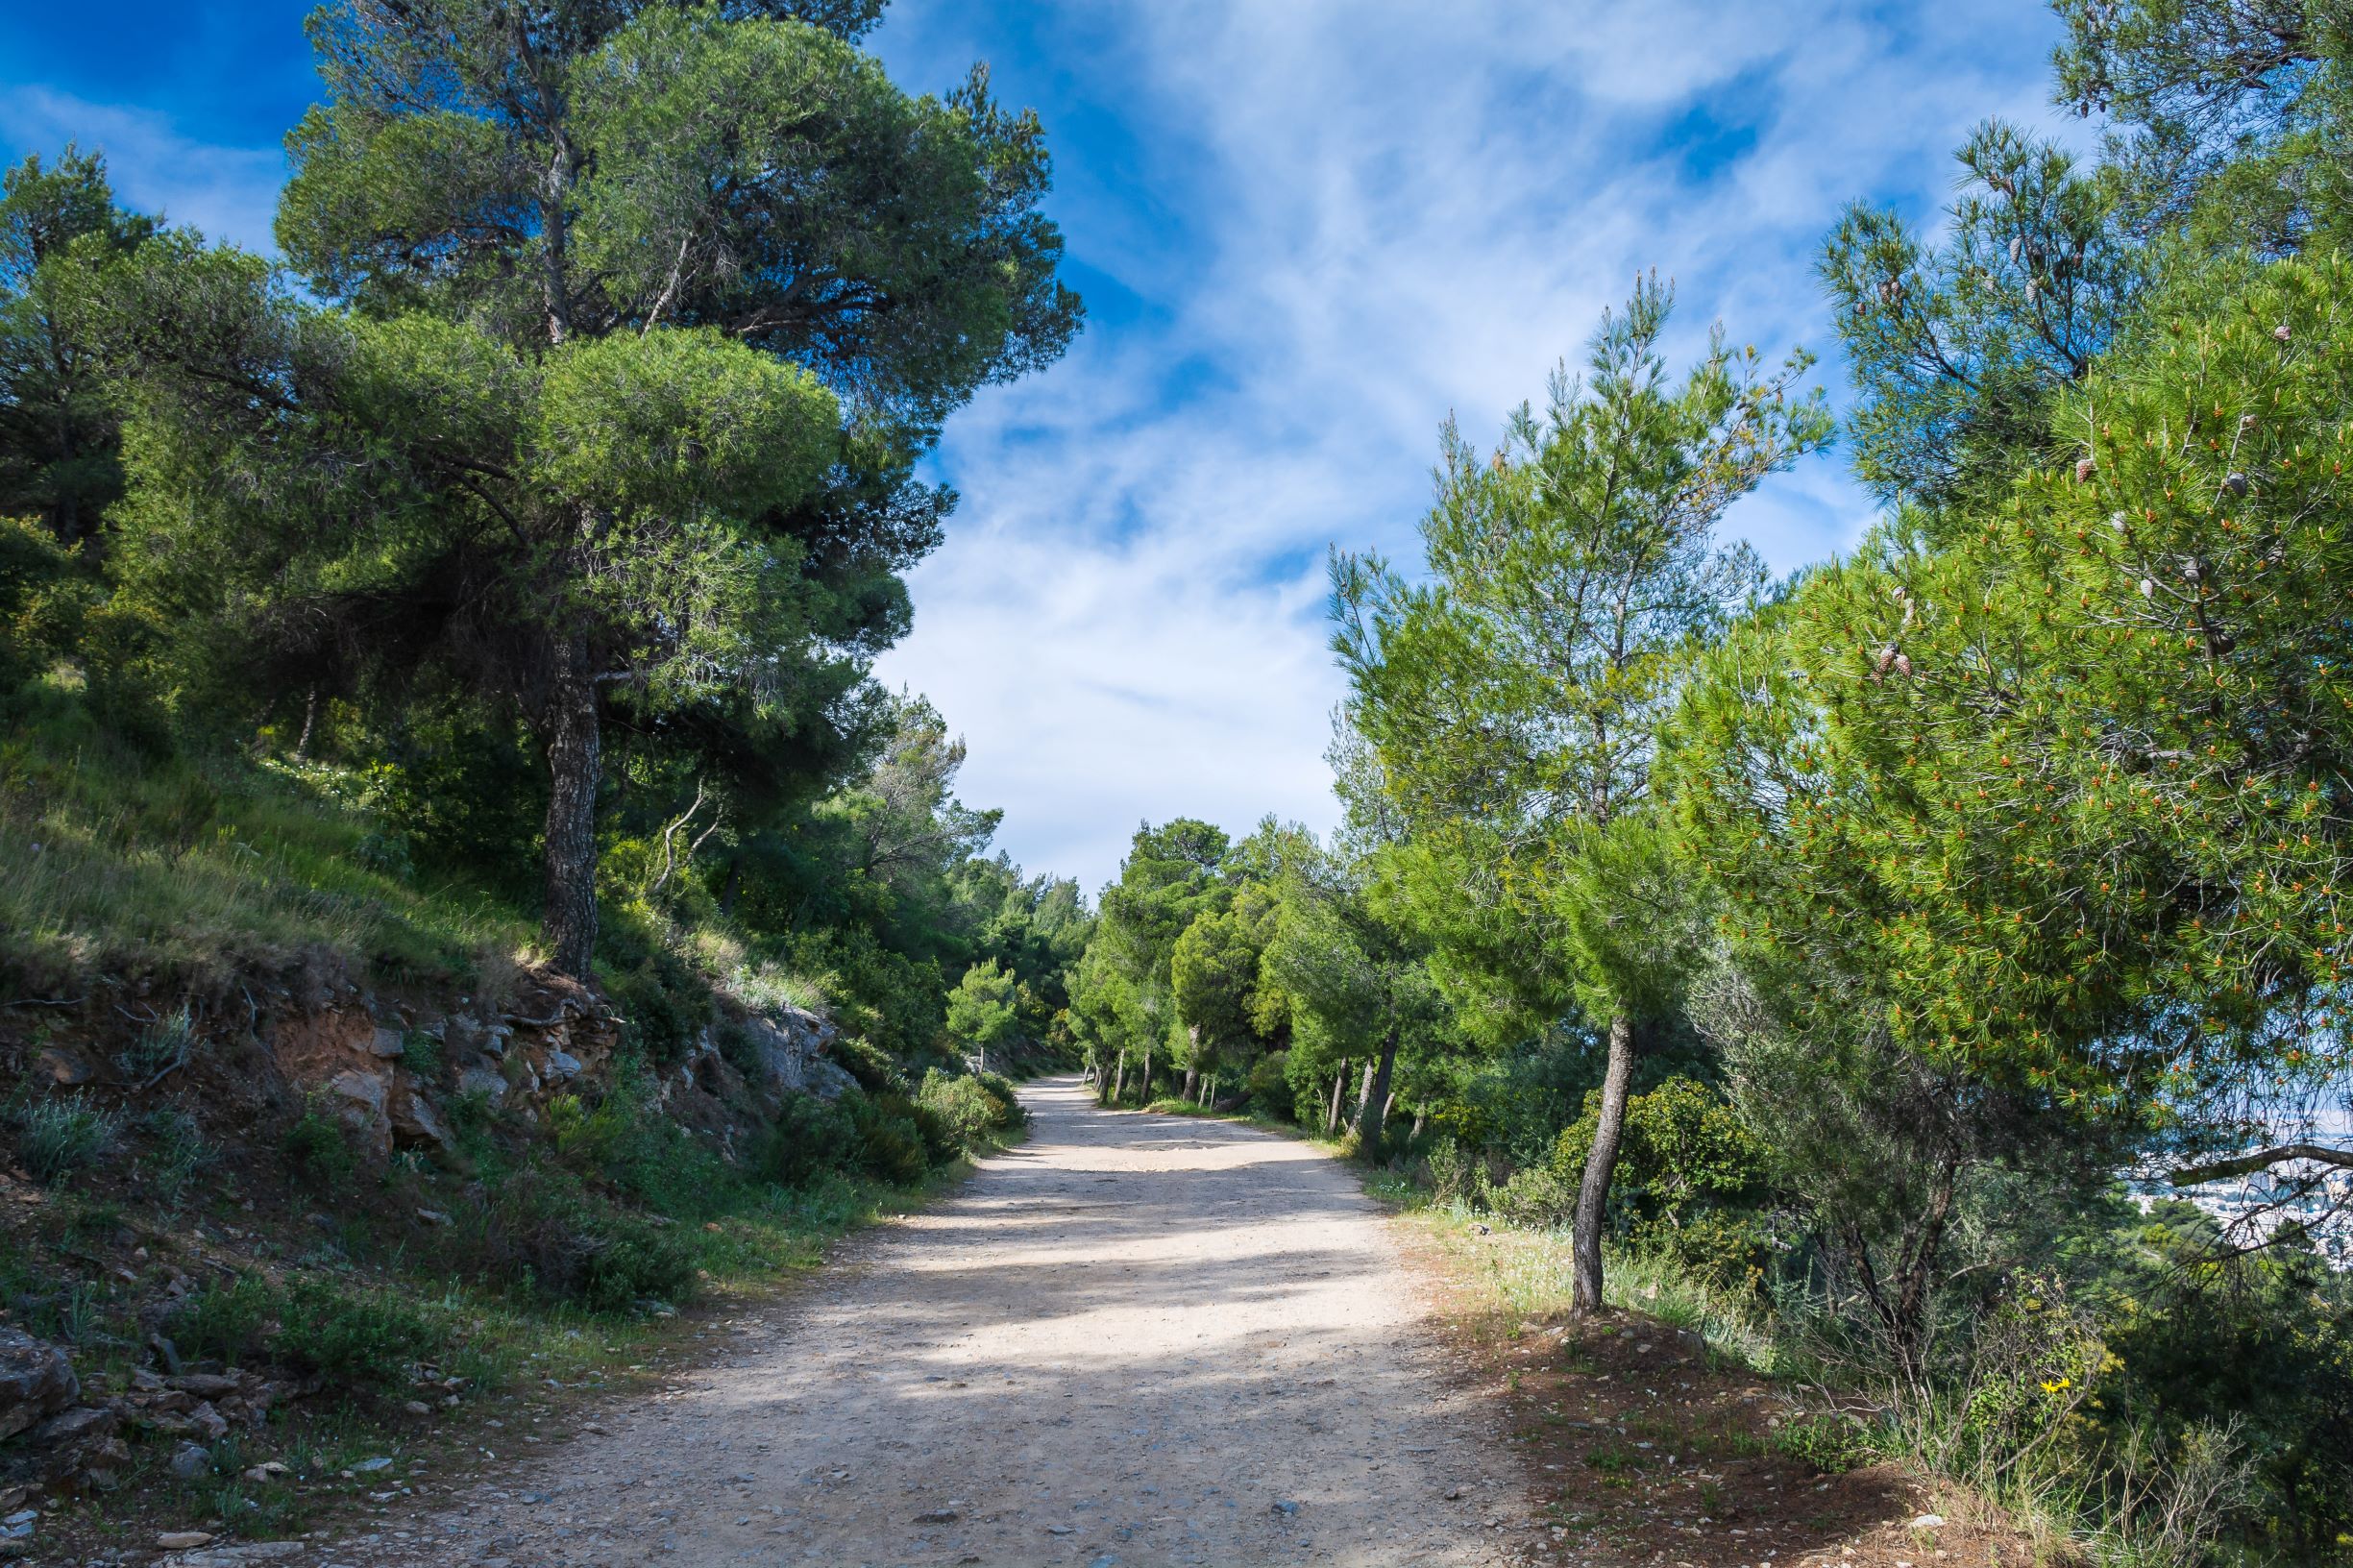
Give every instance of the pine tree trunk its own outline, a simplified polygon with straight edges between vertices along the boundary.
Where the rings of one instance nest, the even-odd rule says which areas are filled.
[[[1140,1090],[1140,1103],[1148,1106],[1152,1101],[1152,1050],[1148,1044],[1143,1054]]]
[[[302,727],[292,753],[294,761],[306,761],[313,734],[319,700],[318,688],[314,685],[309,688],[306,699]]]
[[[1367,1161],[1377,1161],[1381,1152],[1390,1096],[1390,1085],[1398,1046],[1396,1034],[1393,1030],[1383,1039],[1381,1053],[1375,1062],[1369,1063],[1364,1094],[1360,1100],[1357,1126],[1360,1151]]]
[[[1619,1152],[1634,1052],[1631,1020],[1622,1013],[1610,1018],[1603,1097],[1594,1141],[1581,1183],[1573,1231],[1571,1315],[1583,1315],[1599,1311],[1603,1302],[1604,1275],[1602,1231],[1609,1187]]]
[[[1326,1137],[1331,1136],[1337,1130],[1340,1101],[1347,1074],[1347,1064],[1344,1058],[1336,1075],[1330,1100],[1325,1127]]]
[[[1417,1110],[1414,1115],[1412,1127],[1409,1136],[1411,1140],[1418,1142],[1425,1133],[1427,1122],[1427,1112]]]
[[[1185,1073],[1183,1095],[1188,1102],[1197,1103],[1200,1075],[1197,1066],[1188,1066]]]
[[[1123,1049],[1118,1053],[1116,1074],[1112,1090],[1112,1102],[1115,1106],[1120,1103],[1124,1097],[1127,1070],[1127,1052]]]
[[[596,692],[585,641],[577,638],[559,639],[554,649],[555,668],[543,723],[551,791],[545,820],[545,875],[543,936],[555,969],[584,982],[589,978],[598,927],[597,888],[596,798],[601,776],[601,733]]]

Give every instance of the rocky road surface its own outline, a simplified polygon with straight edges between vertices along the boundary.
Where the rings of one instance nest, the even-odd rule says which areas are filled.
[[[670,1396],[602,1414],[599,1427],[447,1507],[328,1548],[336,1563],[507,1568],[641,1564],[1217,1564],[1475,1565],[1507,1560],[1503,1519],[1526,1517],[1513,1462],[1494,1446],[1493,1420],[1442,1371],[1425,1333],[1422,1290],[1398,1261],[1383,1218],[1347,1171],[1307,1145],[1232,1124],[1100,1110],[1076,1079],[1051,1079],[1025,1090],[1035,1128],[1025,1145],[988,1160],[951,1199],[861,1238],[813,1286],[736,1322],[730,1354],[680,1379]]]

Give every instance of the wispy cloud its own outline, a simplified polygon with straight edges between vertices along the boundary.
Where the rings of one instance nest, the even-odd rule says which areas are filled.
[[[1451,411],[1481,438],[1580,346],[1641,268],[1678,279],[1685,354],[1716,317],[1770,352],[1831,346],[1810,259],[1841,203],[1862,195],[1928,214],[1949,195],[1951,145],[1987,113],[2041,118],[2052,23],[2033,0],[1897,11],[1856,4],[1494,5],[1463,9],[1356,0],[1207,0],[1119,8],[901,0],[880,41],[903,79],[944,81],[972,54],[992,58],[1005,96],[1039,106],[1059,147],[1057,215],[1108,308],[1066,361],[1043,377],[992,393],[951,425],[941,463],[968,498],[948,545],[915,575],[918,629],[881,673],[929,692],[972,742],[968,795],[1009,808],[1003,842],[1025,864],[1105,879],[1138,820],[1194,813],[1242,830],[1265,811],[1321,825],[1334,816],[1320,755],[1339,684],[1323,650],[1322,551],[1332,542],[1410,555],[1438,425]],[[1851,544],[1868,519],[1867,503],[1827,462],[1776,482],[1736,511],[1733,526],[1784,570]]]
[[[271,229],[278,192],[286,173],[284,156],[279,149],[218,145],[184,135],[168,116],[147,110],[88,101],[37,85],[0,89],[0,144],[53,158],[68,141],[105,153],[118,200],[138,210],[162,213],[178,224],[196,228],[209,237],[265,253],[274,250]]]

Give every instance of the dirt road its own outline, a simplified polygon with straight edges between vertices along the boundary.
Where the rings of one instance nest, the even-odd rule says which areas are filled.
[[[1490,1417],[1465,1405],[1425,1348],[1419,1292],[1394,1254],[1384,1221],[1345,1170],[1306,1145],[1230,1124],[1101,1111],[1074,1079],[1026,1090],[1036,1126],[1026,1145],[989,1160],[951,1200],[863,1238],[811,1289],[735,1325],[737,1352],[682,1379],[671,1398],[613,1413],[522,1474],[485,1484],[455,1507],[339,1547],[333,1560],[358,1564],[1471,1564],[1503,1561],[1501,1520],[1526,1518],[1512,1462],[1491,1446]]]

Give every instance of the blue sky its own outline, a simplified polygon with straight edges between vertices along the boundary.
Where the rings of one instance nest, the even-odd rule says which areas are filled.
[[[1676,280],[1684,351],[1720,316],[1736,341],[1816,347],[1834,393],[1843,380],[1810,258],[1842,203],[1864,196],[1930,221],[1951,194],[1950,147],[1992,113],[2048,127],[2047,61],[2058,28],[2037,0],[1852,5],[1836,0],[898,0],[870,44],[909,86],[945,87],[984,58],[1005,101],[1039,109],[1056,153],[1056,216],[1091,321],[1070,355],[1043,376],[986,393],[951,423],[937,463],[965,496],[946,546],[913,575],[918,629],[877,674],[929,694],[971,744],[964,795],[1008,811],[1000,842],[1028,867],[1105,880],[1138,821],[1189,813],[1242,830],[1266,811],[1324,826],[1334,815],[1321,756],[1339,686],[1322,646],[1323,554],[1332,542],[1409,556],[1440,422],[1453,412],[1475,438],[1490,435],[1647,267]],[[314,94],[299,3],[13,8],[0,14],[0,152],[51,152],[69,136],[105,148],[124,199],[248,245],[266,246],[283,133]],[[1834,455],[1771,483],[1729,520],[1781,570],[1849,546],[1871,516]]]

